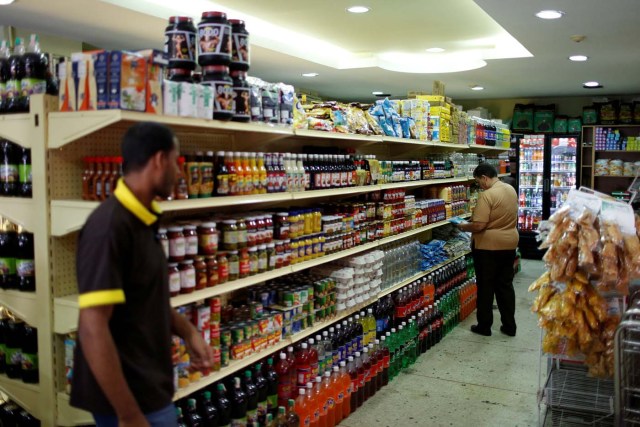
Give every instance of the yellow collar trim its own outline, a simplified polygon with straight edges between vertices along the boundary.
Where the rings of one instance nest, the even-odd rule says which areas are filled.
[[[154,201],[151,202],[152,209],[155,213],[150,212],[136,197],[126,185],[123,179],[121,177],[114,192],[114,195],[123,206],[137,217],[141,221],[146,225],[149,226],[156,222],[158,218],[157,214],[162,214],[161,210],[158,204]]]

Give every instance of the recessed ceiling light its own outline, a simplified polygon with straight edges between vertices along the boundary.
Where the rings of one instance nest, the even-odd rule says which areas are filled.
[[[584,55],[573,55],[569,57],[569,60],[576,62],[583,62],[588,60],[588,57]]]
[[[484,87],[478,85],[474,85],[470,87],[472,89],[470,90],[479,91],[484,90]]]
[[[599,82],[595,81],[589,81],[584,83],[583,84],[583,88],[592,89],[596,89],[603,88],[603,87]]]
[[[564,12],[556,10],[543,10],[535,14],[538,18],[550,20],[554,19],[558,19],[562,17],[564,14]]]
[[[316,73],[303,73],[302,76],[305,77],[316,77],[320,74]]]
[[[432,53],[440,53],[445,51],[445,49],[443,48],[437,47],[434,47],[426,49],[427,52]]]
[[[0,5],[9,5],[13,3],[14,3],[15,0],[0,0]]]
[[[374,95],[378,96],[383,94],[385,92],[379,91],[374,91],[373,90],[372,95]]]
[[[370,11],[370,8],[365,6],[353,6],[346,9],[346,10],[351,13],[358,14],[366,13]]]

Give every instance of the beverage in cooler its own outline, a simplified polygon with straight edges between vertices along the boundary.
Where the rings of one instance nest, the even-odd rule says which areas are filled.
[[[544,169],[545,139],[544,135],[526,135],[520,140],[519,161],[520,165],[519,169],[518,184],[519,191],[518,230],[520,231],[529,232],[537,230],[540,222],[543,218],[544,180]]]
[[[550,187],[550,214],[553,214],[566,200],[570,189],[576,188],[577,148],[577,137],[563,137],[561,138],[552,138],[551,143],[551,164]]]

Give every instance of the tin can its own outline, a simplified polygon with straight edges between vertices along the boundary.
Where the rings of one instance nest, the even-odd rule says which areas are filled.
[[[238,344],[242,343],[245,339],[245,331],[243,323],[238,325],[231,328],[231,343],[235,345]]]

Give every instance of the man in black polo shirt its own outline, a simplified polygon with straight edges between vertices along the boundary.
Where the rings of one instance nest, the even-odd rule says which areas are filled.
[[[177,334],[184,339],[190,352],[192,367],[199,369],[211,366],[211,351],[194,326],[170,307],[166,257],[157,236],[159,210],[154,200],[157,196],[165,198],[171,194],[177,171],[177,156],[176,137],[167,127],[154,123],[139,123],[130,128],[124,136],[122,144],[124,178],[119,181],[113,195],[99,206],[88,219],[79,236],[77,258],[80,316],[70,404],[93,413],[97,426],[177,426],[176,415],[172,402],[174,391],[171,352],[171,333]]]

